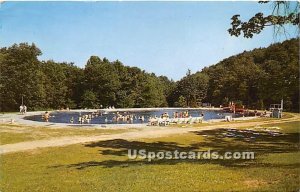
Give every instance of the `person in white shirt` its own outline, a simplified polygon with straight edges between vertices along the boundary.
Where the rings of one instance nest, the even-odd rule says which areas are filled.
[[[28,113],[27,112],[27,107],[28,106],[24,105],[23,110],[24,114]]]

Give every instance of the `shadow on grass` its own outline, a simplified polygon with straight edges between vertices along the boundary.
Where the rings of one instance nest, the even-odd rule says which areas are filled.
[[[188,152],[191,151],[204,151],[208,149],[215,151],[222,155],[226,152],[245,152],[255,152],[255,158],[271,153],[286,153],[299,151],[299,133],[282,134],[278,132],[244,130],[226,129],[216,129],[212,130],[207,130],[191,132],[199,136],[199,142],[188,143],[184,145],[176,142],[154,142],[150,143],[137,141],[130,141],[119,139],[95,142],[90,144],[86,144],[85,147],[99,148],[100,155],[105,155],[122,157],[128,160],[119,160],[93,161],[83,162],[75,164],[67,165],[67,167],[75,168],[80,170],[89,167],[99,166],[107,168],[116,167],[123,167],[147,165],[174,165],[178,163],[212,164],[214,164],[229,167],[247,167],[251,166],[260,167],[285,167],[296,168],[300,166],[300,163],[292,164],[281,164],[261,163],[256,160],[234,159],[224,160],[202,159],[198,160],[192,159],[155,159],[150,162],[145,159],[139,159],[129,160],[127,157],[129,149],[139,150],[143,149],[149,152],[180,151]],[[61,167],[60,166],[52,166],[54,167]]]

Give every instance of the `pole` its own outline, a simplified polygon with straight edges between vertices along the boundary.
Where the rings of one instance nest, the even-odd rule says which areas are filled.
[[[22,107],[23,105],[23,94],[22,96]]]

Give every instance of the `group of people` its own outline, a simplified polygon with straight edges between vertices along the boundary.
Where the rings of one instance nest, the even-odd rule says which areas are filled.
[[[105,123],[114,122],[123,122],[132,123],[135,121],[140,121],[140,123],[142,123],[146,121],[152,121],[160,119],[169,119],[170,117],[168,113],[166,112],[163,113],[159,116],[156,115],[152,116],[137,115],[129,113],[130,112],[124,112],[120,113],[120,112],[113,113],[113,118],[109,119],[108,120],[109,116],[105,116],[109,113],[101,111],[97,111],[95,112],[83,114],[80,113],[78,117],[77,118],[72,116],[69,120],[70,123],[77,123],[82,124],[87,123],[91,123],[92,119],[101,116],[105,115],[104,121]],[[182,112],[174,112],[172,117],[173,119],[182,118],[189,118],[193,117],[189,113],[189,111],[184,111]],[[42,118],[47,122],[49,121],[49,118],[54,117],[47,111],[43,114]],[[203,112],[201,112],[199,116],[202,117],[204,116]],[[26,111],[26,105],[25,107],[25,113]]]
[[[94,119],[94,116],[90,114],[86,114],[84,115],[80,115],[78,118],[78,122],[81,124],[86,123],[90,123],[92,119],[93,117]],[[74,123],[74,119],[75,118],[71,117],[70,123]]]
[[[168,113],[166,112],[162,114],[161,115],[159,119],[156,115],[154,117],[150,116],[148,124],[151,125],[167,125],[173,122],[173,123],[177,123],[181,121],[181,120],[178,119],[185,119],[184,122],[186,123],[191,122],[189,123],[196,122],[202,122],[204,115],[203,111],[202,113],[201,111],[199,115],[200,118],[196,117],[196,119],[192,120],[192,118],[193,118],[191,114],[189,114],[189,111],[185,111],[181,112],[174,112],[172,118],[170,118]]]
[[[190,115],[188,111],[182,111],[184,112],[181,112],[177,113],[179,112],[174,112],[173,114],[173,118],[185,118],[190,117]]]
[[[143,115],[139,116],[138,116],[131,114],[127,114],[125,111],[123,115],[122,113],[117,112],[115,116],[112,118],[112,122],[122,122],[133,123],[134,120],[138,120],[142,123],[146,121],[146,119],[147,117],[149,122],[155,120],[159,119],[157,115],[151,116],[148,117]],[[176,119],[177,118],[190,118],[192,117],[190,113],[189,115],[189,111],[185,111],[181,112],[174,112],[172,118]],[[168,113],[166,112],[165,112],[160,115],[161,120],[162,119],[169,119],[170,117]],[[204,113],[202,111],[199,116],[202,117],[204,117]],[[106,116],[105,121],[106,124],[109,121]]]
[[[126,112],[123,114],[119,113],[121,112],[116,112],[116,114],[111,118],[113,119],[109,120],[108,117],[105,117],[104,122],[107,123],[110,121],[112,122],[122,122],[133,123],[134,120],[139,120],[142,122],[143,122],[145,121],[145,117],[143,115],[138,117],[132,114],[127,114]],[[108,113],[103,113],[99,111],[97,112],[93,112],[90,114],[86,114],[82,115],[80,114],[78,118],[78,122],[81,124],[86,123],[90,123],[92,119],[99,116],[103,116],[103,114],[107,114]],[[71,117],[70,122],[70,123],[74,123],[74,117]]]
[[[110,106],[106,107],[106,109],[115,109],[115,107],[113,106]],[[102,107],[101,106],[101,108],[102,108]]]
[[[177,113],[179,112],[174,112],[173,114],[173,118],[187,118],[192,117],[190,113],[189,115],[189,111],[184,111],[182,112],[181,112]],[[204,117],[204,113],[202,111],[199,116],[202,117]]]
[[[20,110],[20,114],[26,114],[27,112],[27,106],[22,104],[19,108]]]
[[[131,114],[127,114],[125,111],[124,114],[122,114],[118,112],[116,112],[116,114],[112,119],[113,122],[122,122],[133,123],[134,120],[138,120],[142,122],[146,121],[145,120],[145,116],[142,115],[138,117],[138,116]],[[108,120],[107,121],[107,117],[105,120],[106,124]]]
[[[90,113],[92,114],[86,114],[82,115],[80,114],[78,118],[78,122],[81,124],[86,123],[90,123],[92,119],[96,117],[104,115],[99,111],[95,112]],[[74,117],[71,117],[70,122],[70,123],[74,123]]]

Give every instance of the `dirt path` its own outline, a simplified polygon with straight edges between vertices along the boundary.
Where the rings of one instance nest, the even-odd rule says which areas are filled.
[[[231,123],[220,125],[209,125],[201,127],[195,128],[184,127],[186,128],[178,127],[148,127],[138,131],[123,133],[106,135],[94,136],[74,136],[62,137],[50,139],[23,142],[12,144],[0,145],[0,154],[10,153],[36,149],[38,148],[53,147],[82,143],[98,141],[117,139],[129,139],[150,138],[154,138],[161,137],[174,134],[179,134],[186,133],[192,131],[207,130],[221,128],[234,128],[250,126],[255,126],[267,124],[272,123],[282,123],[299,120],[300,119],[299,115],[294,115],[293,117],[286,119],[268,121],[254,122]]]

